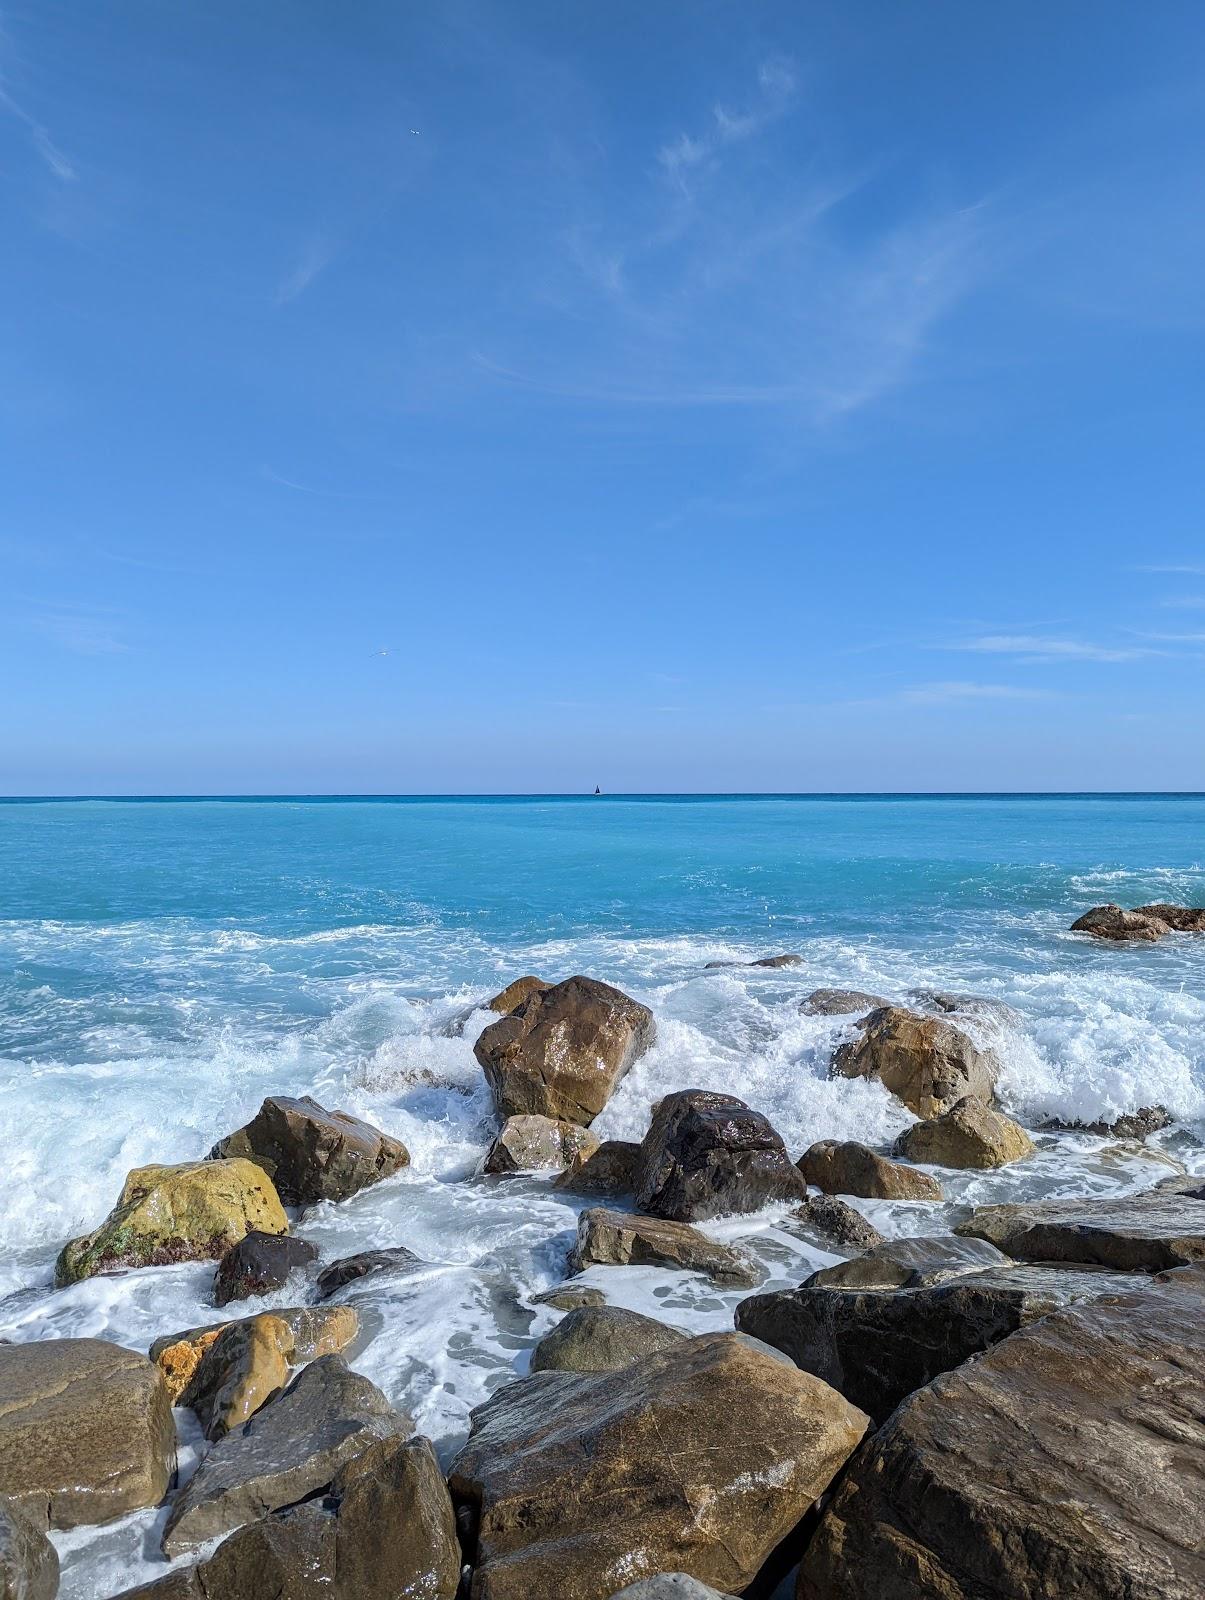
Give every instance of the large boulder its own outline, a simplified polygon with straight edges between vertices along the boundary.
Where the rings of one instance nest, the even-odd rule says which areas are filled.
[[[899,1007],[887,1007],[865,1018],[858,1038],[841,1045],[833,1056],[831,1069],[834,1075],[877,1079],[921,1118],[938,1116],[969,1093],[989,1103],[999,1068],[994,1053],[978,1047],[966,1032],[941,1016],[927,1016]]]
[[[792,1164],[783,1141],[764,1116],[733,1096],[701,1090],[686,1090],[667,1095],[656,1107],[635,1170],[635,1201],[639,1211],[684,1223],[728,1214],[754,1212],[776,1201],[799,1201],[806,1196],[806,1183]]]
[[[321,1356],[340,1353],[356,1338],[359,1328],[358,1314],[351,1306],[305,1307],[273,1308],[272,1316],[286,1327],[291,1343],[287,1353],[290,1364],[299,1365]],[[249,1318],[211,1324],[161,1336],[150,1346],[150,1358],[163,1371],[173,1404],[179,1403],[179,1397],[186,1390],[205,1354],[225,1329],[254,1320]]]
[[[892,1003],[883,997],[859,990],[835,988],[822,988],[813,991],[800,1002],[799,1010],[806,1015],[837,1016],[849,1015],[864,1016],[876,1010],[889,1007]]]
[[[15,1499],[39,1528],[61,1529],[110,1521],[161,1501],[175,1468],[176,1440],[167,1386],[157,1367],[140,1354],[103,1340],[66,1338],[0,1346],[0,1494]]]
[[[589,1208],[580,1214],[576,1239],[569,1262],[571,1272],[579,1272],[591,1265],[648,1265],[700,1272],[725,1285],[752,1286],[762,1279],[756,1263],[743,1250],[711,1239],[689,1224],[627,1214],[604,1208]]]
[[[55,1600],[59,1581],[59,1559],[54,1546],[27,1510],[13,1500],[0,1498],[0,1600]]]
[[[1164,903],[1156,903],[1136,907],[1131,914],[1155,919],[1164,923],[1174,932],[1198,933],[1205,932],[1205,908],[1197,907],[1186,907]]]
[[[737,1329],[778,1348],[803,1368],[830,1384],[879,1422],[908,1394],[1042,1316],[1073,1301],[1134,1292],[1133,1275],[1011,1264],[967,1274],[934,1286],[892,1290],[865,1290],[818,1286],[751,1297],[737,1306]]]
[[[864,1600],[868,1593],[905,1600],[1197,1600],[1205,1590],[1205,1564],[1201,1549],[1201,1485],[1205,1475],[1205,1314],[1200,1273],[1189,1282],[1154,1285],[1141,1295],[1074,1306],[1040,1318],[904,1402],[852,1462],[805,1553],[798,1579],[798,1600]]]
[[[513,1011],[485,1029],[476,1042],[475,1051],[502,1117],[532,1114],[588,1125],[602,1110],[619,1080],[655,1040],[652,1012],[617,989],[577,975],[549,988],[534,991]]]
[[[975,1238],[961,1238],[948,1235],[931,1235],[893,1238],[881,1241],[861,1255],[815,1271],[801,1287],[824,1286],[867,1289],[884,1289],[930,1287],[992,1267],[1009,1267],[1009,1258],[987,1241]]]
[[[460,1580],[461,1561],[451,1501],[431,1442],[418,1438],[390,1438],[371,1443],[341,1466],[325,1494],[252,1521],[228,1537],[207,1560],[125,1593],[118,1600],[324,1600],[454,1600]]]
[[[340,1201],[408,1166],[410,1157],[403,1143],[344,1111],[328,1111],[309,1096],[266,1098],[257,1114],[247,1125],[218,1142],[210,1153],[209,1160],[244,1157],[268,1172],[285,1204],[304,1206],[325,1200]]]
[[[283,1394],[215,1444],[192,1477],[173,1497],[161,1545],[169,1559],[192,1550],[209,1540],[269,1512],[302,1501],[329,1485],[344,1463],[375,1440],[413,1434],[412,1420],[396,1411],[369,1380],[349,1370],[341,1356],[327,1356],[306,1366]]]
[[[827,1140],[817,1142],[800,1158],[798,1169],[806,1183],[826,1194],[848,1194],[864,1198],[937,1201],[942,1199],[942,1188],[932,1176],[879,1155],[864,1145],[853,1141],[840,1142]]]
[[[318,1274],[315,1291],[320,1299],[327,1299],[344,1287],[365,1277],[389,1274],[406,1274],[423,1268],[427,1264],[405,1246],[393,1246],[361,1252],[332,1262]]]
[[[588,1375],[541,1373],[505,1388],[473,1412],[470,1438],[452,1464],[449,1486],[472,1524],[473,1600],[605,1600],[629,1582],[661,1572],[680,1571],[732,1592],[742,1590],[832,1480],[865,1431],[866,1418],[828,1387],[734,1334],[713,1334],[685,1341],[616,1372]]]
[[[1123,1271],[1161,1271],[1205,1258],[1205,1201],[1158,1189],[1150,1193],[1109,1199],[1075,1199],[978,1207],[954,1230],[961,1235],[987,1239],[1013,1258],[1026,1261],[1095,1264]]]
[[[1168,923],[1161,918],[1145,912],[1127,911],[1115,904],[1110,903],[1092,909],[1077,919],[1071,926],[1071,931],[1085,933],[1103,940],[1115,942],[1159,940],[1170,931]]]
[[[292,1332],[283,1320],[267,1313],[227,1325],[206,1348],[177,1403],[195,1412],[207,1440],[216,1441],[246,1421],[287,1386],[293,1345]]]
[[[129,1172],[116,1206],[95,1230],[64,1245],[56,1263],[55,1280],[59,1288],[100,1273],[124,1267],[136,1268],[218,1258],[252,1231],[276,1234],[288,1233],[288,1223],[277,1192],[263,1170],[244,1159],[140,1167]]]
[[[905,1130],[895,1142],[894,1152],[912,1161],[959,1169],[985,1169],[996,1168],[1032,1155],[1036,1146],[1019,1124],[971,1096],[966,1096],[938,1117],[919,1122]]]
[[[597,1138],[579,1124],[537,1115],[516,1115],[507,1118],[485,1158],[483,1168],[486,1174],[506,1175],[539,1170],[565,1171],[576,1160],[588,1160],[600,1146]]]
[[[503,989],[485,1002],[484,1008],[501,1015],[506,1015],[514,1010],[534,993],[540,992],[552,986],[544,980],[532,975],[527,975],[513,980]]]
[[[811,1196],[789,1214],[790,1218],[798,1222],[802,1233],[828,1249],[867,1251],[879,1244],[883,1237],[877,1229],[853,1207],[835,1197],[822,1194]]]
[[[579,1373],[613,1371],[629,1365],[643,1357],[681,1342],[687,1336],[679,1330],[657,1320],[620,1307],[602,1306],[573,1309],[536,1345],[531,1358],[531,1372],[553,1370]]]
[[[630,1141],[609,1140],[602,1142],[590,1155],[576,1157],[564,1173],[554,1181],[554,1188],[586,1194],[598,1194],[616,1197],[631,1194],[635,1185],[637,1164],[640,1158],[641,1144]]]
[[[214,1287],[214,1304],[221,1307],[234,1300],[262,1295],[283,1286],[294,1271],[301,1271],[318,1257],[318,1248],[309,1241],[294,1237],[254,1231],[232,1246],[222,1257],[215,1272]]]

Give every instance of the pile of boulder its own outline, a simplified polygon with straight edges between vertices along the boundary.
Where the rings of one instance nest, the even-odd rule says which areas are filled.
[[[1205,933],[1205,908],[1191,908],[1162,903],[1154,903],[1127,910],[1113,902],[1090,909],[1073,923],[1070,931],[1086,933],[1099,939],[1115,942],[1139,941],[1150,942],[1158,940],[1170,933]]]

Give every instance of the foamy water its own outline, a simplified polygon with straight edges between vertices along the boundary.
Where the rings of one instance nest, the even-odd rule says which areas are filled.
[[[982,1201],[1139,1190],[1173,1171],[1205,1169],[1205,942],[1179,937],[1149,948],[1107,948],[1065,932],[1074,915],[1101,899],[1205,901],[1202,801],[736,802],[670,806],[552,802],[410,806],[0,807],[0,1135],[5,1153],[0,1230],[0,1338],[95,1335],[144,1349],[162,1333],[213,1319],[211,1265],[186,1265],[102,1278],[54,1292],[50,1272],[61,1242],[101,1220],[133,1165],[197,1158],[273,1093],[307,1093],[368,1118],[408,1144],[411,1168],[343,1205],[317,1207],[296,1223],[327,1260],[375,1246],[404,1244],[430,1264],[419,1273],[348,1286],[363,1328],[351,1358],[450,1455],[465,1434],[470,1408],[526,1368],[532,1345],[557,1317],[530,1297],[561,1279],[578,1207],[543,1180],[475,1177],[495,1127],[472,1045],[489,1014],[472,1008],[514,975],[587,973],[619,985],[654,1009],[659,1036],[594,1125],[600,1136],[639,1138],[660,1095],[685,1086],[733,1091],[770,1117],[794,1155],[825,1136],[886,1144],[912,1119],[879,1085],[827,1078],[828,1061],[851,1021],[801,1015],[800,997],[821,984],[865,988],[905,1002],[926,987],[978,994],[1011,1007],[1011,1021],[972,1015],[963,1022],[1002,1057],[1002,1102],[1032,1129],[1051,1117],[1090,1120],[1161,1102],[1178,1122],[1142,1147],[1084,1135],[1040,1134],[1035,1158],[997,1173],[941,1173],[947,1204],[858,1203],[884,1233],[933,1231]],[[156,1553],[162,1512],[57,1537],[68,1600],[96,1600],[166,1570]],[[609,1299],[694,1330],[728,1327],[739,1298],[689,1274],[592,1268]],[[833,1258],[804,1240],[784,1213],[711,1224],[715,1236],[742,1240],[783,1287]],[[784,970],[705,967],[793,950],[804,964]],[[186,1471],[204,1445],[180,1412]],[[306,1279],[244,1310],[306,1298]]]

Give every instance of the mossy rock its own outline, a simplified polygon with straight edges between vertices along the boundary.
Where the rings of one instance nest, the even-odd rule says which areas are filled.
[[[262,1169],[247,1159],[234,1159],[170,1165],[150,1165],[130,1171],[117,1204],[96,1230],[66,1244],[57,1260],[55,1276],[59,1288],[113,1269],[166,1265],[184,1261],[217,1259],[252,1231],[276,1234],[288,1233],[288,1222],[272,1181]]]

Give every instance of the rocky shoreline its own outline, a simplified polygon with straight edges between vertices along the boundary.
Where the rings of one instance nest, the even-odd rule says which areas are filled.
[[[600,1141],[589,1129],[620,1081],[656,1039],[652,1012],[617,989],[584,976],[550,984],[528,975],[486,1003],[497,1015],[474,1045],[500,1124],[482,1169],[496,1178],[535,1173],[584,1202],[563,1285],[541,1298],[564,1315],[532,1352],[531,1374],[504,1385],[473,1412],[470,1434],[446,1474],[412,1420],[345,1360],[359,1332],[356,1310],[331,1298],[371,1274],[407,1275],[426,1266],[404,1243],[327,1261],[304,1233],[306,1207],[346,1201],[407,1167],[406,1147],[370,1124],[308,1098],[273,1097],[199,1161],[131,1170],[110,1215],[59,1253],[57,1284],[188,1261],[214,1263],[211,1325],[161,1333],[144,1353],[86,1337],[0,1345],[0,1600],[53,1600],[59,1565],[48,1531],[93,1526],[163,1504],[162,1556],[196,1559],[121,1594],[160,1600],[316,1599],[699,1600],[718,1595],[828,1597],[1194,1597],[1205,1591],[1199,1500],[1205,1453],[1205,1178],[1177,1178],[1143,1195],[974,1207],[954,1232],[883,1241],[854,1200],[942,1201],[942,1172],[986,1170],[1032,1159],[1032,1135],[993,1103],[1000,1063],[970,1022],[994,1003],[930,991],[904,1006],[858,991],[814,990],[799,1009],[851,1021],[830,1073],[878,1081],[917,1117],[888,1151],[831,1139],[791,1152],[767,1118],[732,1095],[692,1088],[663,1096],[640,1142]],[[580,1271],[660,1264],[754,1292],[763,1280],[756,1260],[699,1225],[777,1206],[841,1260],[791,1289],[746,1295],[729,1331],[696,1335],[614,1305]],[[1117,940],[1205,930],[1205,912],[1161,906],[1090,913],[1075,929]],[[174,1406],[192,1413],[208,1447],[191,1477],[180,1471]],[[303,1302],[239,1318],[238,1302],[297,1286]],[[1160,1127],[1160,1107],[1130,1117],[1130,1137]]]

